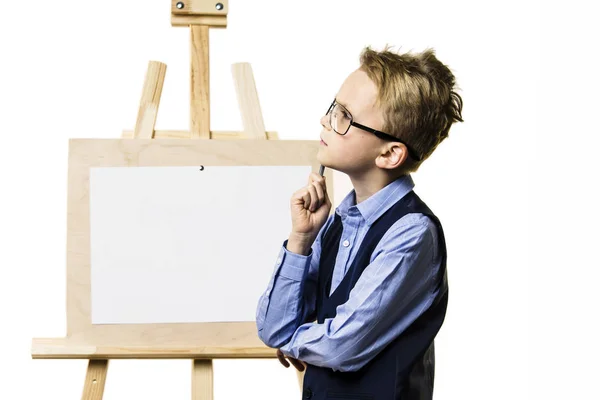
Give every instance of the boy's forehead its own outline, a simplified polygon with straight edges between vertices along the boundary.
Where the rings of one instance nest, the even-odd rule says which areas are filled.
[[[349,75],[340,87],[340,89],[336,95],[336,100],[348,109],[353,116],[358,116],[362,114],[372,112],[375,103],[377,92],[376,86],[370,79],[364,71],[360,70],[356,70]]]

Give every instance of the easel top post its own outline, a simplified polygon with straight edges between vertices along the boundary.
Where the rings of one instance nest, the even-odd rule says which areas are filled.
[[[226,16],[228,11],[228,0],[172,0],[171,12],[174,14],[187,15],[222,15]]]
[[[227,26],[228,0],[171,0],[171,26],[178,26],[203,25],[217,28],[224,28]]]

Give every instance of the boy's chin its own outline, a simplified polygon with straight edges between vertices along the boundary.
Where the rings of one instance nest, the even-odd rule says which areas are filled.
[[[334,165],[332,165],[330,161],[325,159],[326,158],[322,157],[318,154],[316,158],[317,162],[321,165],[328,169],[336,169]]]
[[[327,162],[321,162],[319,159],[318,163],[323,166],[325,167],[325,172],[327,172],[327,170],[334,170],[340,172],[344,172],[335,165]]]
[[[326,167],[329,167],[329,164],[325,158],[324,156],[323,158],[321,151],[319,151],[316,156],[316,159],[318,163]]]
[[[318,163],[328,169],[334,170],[339,172],[343,172],[343,168],[341,168],[341,166],[337,164],[324,154],[320,151],[316,154],[316,159]]]

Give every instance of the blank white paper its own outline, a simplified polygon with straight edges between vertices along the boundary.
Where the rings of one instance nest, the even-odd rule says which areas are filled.
[[[99,167],[90,169],[91,299],[92,324],[225,322],[230,321],[254,321],[258,301],[274,271],[280,247],[291,231],[290,199],[293,193],[308,183],[311,166],[203,166],[191,167]]]

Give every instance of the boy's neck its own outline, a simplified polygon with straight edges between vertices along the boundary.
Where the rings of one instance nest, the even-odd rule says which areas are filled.
[[[379,171],[373,171],[373,173],[369,173],[358,176],[349,176],[355,191],[355,204],[358,204],[367,199],[379,191],[404,174],[397,175],[384,174]]]

